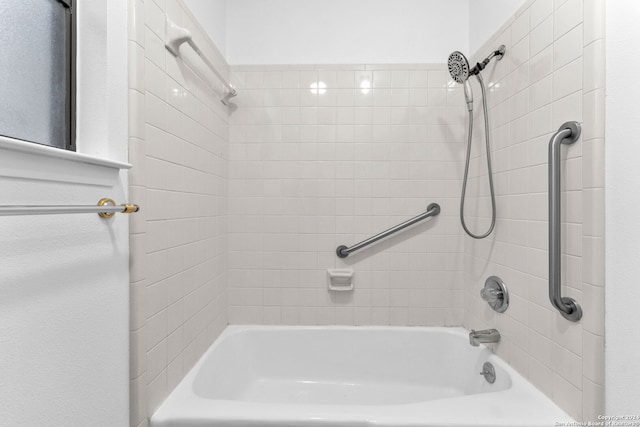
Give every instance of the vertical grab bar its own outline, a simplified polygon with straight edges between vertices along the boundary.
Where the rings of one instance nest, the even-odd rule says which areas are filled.
[[[565,122],[552,137],[549,144],[549,297],[552,304],[566,319],[576,322],[582,318],[582,310],[580,306],[574,299],[561,296],[561,188],[560,165],[561,157],[560,152],[561,144],[572,144],[580,137],[581,129],[579,122]]]

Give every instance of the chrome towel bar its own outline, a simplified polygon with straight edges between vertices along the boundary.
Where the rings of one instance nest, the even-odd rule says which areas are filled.
[[[574,299],[561,296],[561,181],[560,167],[561,157],[560,149],[562,144],[572,144],[580,137],[581,129],[579,122],[565,122],[552,137],[549,144],[549,202],[549,297],[552,304],[566,319],[576,322],[582,318],[582,310],[580,306]]]
[[[12,206],[4,205],[0,206],[0,216],[25,215],[63,214],[96,213],[103,218],[111,218],[117,213],[132,213],[140,211],[138,205],[132,204],[128,204],[116,205],[113,199],[103,198],[95,205],[48,205]]]
[[[336,250],[337,256],[341,258],[345,258],[350,254],[373,243],[412,225],[429,217],[438,215],[440,212],[440,206],[436,203],[432,203],[427,207],[427,211],[402,223],[373,236],[350,247],[343,245],[339,246]]]

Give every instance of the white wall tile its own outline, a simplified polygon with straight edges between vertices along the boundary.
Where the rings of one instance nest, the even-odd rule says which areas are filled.
[[[584,12],[584,41],[586,46],[596,40],[602,40],[605,36],[605,18],[606,14],[605,9],[605,0],[593,0],[583,2]]]
[[[583,21],[583,0],[568,0],[560,6],[554,13],[554,36],[556,40],[563,36],[566,33],[578,25]]]
[[[605,61],[604,42],[602,39],[598,39],[584,48],[584,85],[583,89],[585,93],[597,89],[602,89],[605,85],[605,75],[602,65]]]
[[[583,103],[583,115],[584,121],[582,138],[587,141],[595,138],[604,139],[604,89],[598,89],[584,94]]]
[[[130,381],[130,421],[131,425],[138,425],[145,422],[148,424],[147,411],[147,400],[148,396],[147,389],[146,375],[142,374],[142,375]]]
[[[515,19],[511,25],[511,43],[514,44],[518,43],[521,39],[529,34],[530,30],[529,24],[530,16],[529,9],[527,9],[522,13]]]
[[[584,355],[583,359],[584,369],[584,374],[585,378],[594,383],[600,385],[604,385],[604,337],[586,332],[584,334]]]
[[[529,107],[531,111],[536,110],[547,105],[551,103],[553,99],[553,80],[552,75],[550,75],[531,85],[530,90],[529,102]]]
[[[548,17],[552,14],[554,9],[553,0],[535,0],[531,5],[529,9],[530,15],[530,27],[532,31],[542,22]]]
[[[573,419],[581,419],[583,406],[581,389],[576,387],[559,375],[554,373],[553,380],[553,400],[570,415]]]
[[[541,51],[533,56],[529,59],[530,75],[530,81],[532,84],[549,75],[553,70],[553,46],[549,45]]]
[[[131,138],[129,159],[135,163],[135,173],[131,183],[137,193],[144,196],[142,223],[136,223],[132,235],[131,331],[132,365],[132,425],[148,424],[148,418],[180,380],[194,361],[217,335],[220,328],[212,325],[226,324],[226,309],[219,306],[219,300],[226,301],[225,228],[227,173],[228,110],[219,103],[217,96],[192,72],[189,53],[182,60],[167,53],[163,43],[165,12],[176,22],[188,26],[198,38],[202,33],[193,22],[183,21],[184,14],[181,3],[148,0],[144,2],[131,1],[130,13],[135,24],[130,27],[130,104],[129,131]],[[203,39],[201,46],[213,62],[221,65],[222,74],[227,74],[226,65],[215,48]],[[260,117],[259,125],[281,121],[280,113],[271,109]],[[280,87],[270,74],[264,74],[260,86]],[[261,106],[265,98],[278,107],[278,97],[263,97],[250,101]],[[235,79],[239,86],[246,86],[246,74]],[[249,85],[258,85],[257,76],[250,76]]]
[[[570,62],[583,56],[583,25],[578,25],[562,36],[554,41],[554,68],[557,70]]]
[[[507,45],[507,55],[515,51],[516,57],[510,63],[514,68],[492,84],[509,87],[506,95],[496,91],[491,125],[494,136],[494,168],[497,172],[499,219],[491,247],[482,242],[465,242],[465,254],[472,262],[466,265],[464,325],[469,328],[496,327],[502,331],[506,346],[497,348],[500,354],[573,417],[580,420],[593,419],[593,407],[602,408],[602,342],[604,318],[603,291],[604,278],[603,265],[602,193],[603,87],[602,34],[598,34],[598,18],[583,15],[583,2],[579,0],[538,0],[531,3],[529,9],[529,52],[518,44],[510,50]],[[583,131],[578,143],[563,150],[563,221],[562,293],[579,301],[585,313],[579,323],[568,322],[549,305],[547,283],[547,150],[550,137],[562,123],[571,120],[581,121]],[[512,293],[512,303],[505,315],[493,316],[476,294],[484,279],[478,271],[499,270]],[[525,115],[528,131],[524,141],[520,142],[522,127],[516,96],[527,90],[529,112]],[[528,335],[528,360],[523,359],[518,342],[522,335]],[[516,39],[525,40],[520,23],[508,29]],[[601,2],[584,6],[584,13],[591,15],[602,8]],[[473,186],[472,200],[480,202],[485,195]],[[528,62],[529,75],[518,72]],[[474,178],[481,174],[477,168],[472,170]]]
[[[445,81],[441,66],[432,66],[434,73],[422,66],[418,69],[391,70],[373,67],[367,71],[351,71],[349,65],[334,71],[290,68],[281,74],[281,81],[287,81],[286,73],[302,76],[302,81],[316,78],[340,86],[334,99],[324,107],[310,106],[310,101],[290,99],[282,114],[284,121],[299,124],[298,138],[290,140],[296,156],[282,162],[282,168],[272,178],[280,180],[288,177],[301,179],[288,200],[296,203],[297,221],[281,222],[272,231],[291,236],[309,236],[309,251],[290,255],[291,239],[284,239],[281,249],[273,239],[269,247],[276,250],[261,253],[261,263],[250,263],[244,255],[241,262],[234,262],[235,253],[230,254],[229,263],[233,278],[235,268],[254,268],[261,276],[269,273],[264,268],[278,268],[283,273],[306,273],[342,265],[333,252],[339,242],[353,242],[412,216],[423,209],[435,197],[449,196],[452,192],[446,187],[451,179],[457,192],[459,173],[452,174],[448,168],[439,168],[440,172],[429,177],[427,162],[437,161],[439,156],[430,156],[427,147],[432,140],[444,142],[439,153],[446,154],[444,125],[447,115],[446,89],[439,87]],[[388,272],[399,278],[412,268],[442,268],[442,261],[430,263],[423,245],[414,245],[408,255],[401,239],[378,249],[384,251],[372,257],[382,259],[372,263],[364,251],[351,267],[357,269],[357,289],[376,288],[356,298],[359,307],[380,307],[376,311],[347,309],[327,292],[325,279],[313,283],[295,282],[285,298],[281,288],[265,288],[265,300],[250,302],[234,291],[230,294],[230,314],[234,321],[244,322],[251,319],[242,307],[261,305],[280,308],[263,312],[265,321],[281,322],[284,307],[299,305],[326,309],[291,312],[288,318],[302,324],[355,323],[400,324],[427,324],[427,303],[439,308],[452,307],[451,295],[434,295],[431,303],[425,299],[409,313],[409,278],[401,279],[406,286],[393,286],[387,274],[370,276],[372,269]],[[265,185],[257,194],[253,191],[257,186],[239,185],[241,175],[231,175],[230,188],[235,200],[244,200],[248,197],[259,197],[263,204],[259,210],[280,213],[286,199],[284,192],[267,192]],[[249,145],[251,140],[245,136],[233,141],[231,149],[234,171],[251,170],[250,181],[262,182],[265,173],[250,165],[243,149],[233,147]],[[247,225],[232,219],[230,223],[229,247],[241,249]],[[231,119],[231,135],[246,135],[249,122]],[[247,203],[233,203],[233,212],[245,216],[257,216]],[[251,107],[241,103],[242,107],[234,112],[244,116]],[[336,128],[327,128],[322,139],[318,130],[320,123]],[[435,191],[425,191],[428,180],[433,180]],[[365,90],[360,85],[365,81],[373,84],[374,88]],[[408,243],[426,236],[415,232]],[[343,237],[331,238],[340,229],[348,234]],[[515,101],[520,111],[526,98]],[[463,99],[456,96],[453,101],[458,108]],[[335,145],[325,147],[325,140],[336,141]],[[350,191],[344,179],[354,180]],[[391,204],[388,198],[392,196],[401,197]],[[296,259],[294,263],[284,261],[288,258]],[[316,291],[308,293],[309,285]],[[251,72],[261,72],[254,67]]]
[[[604,386],[592,383],[591,381],[585,379],[583,385],[583,418],[586,420],[591,420],[595,422],[599,421],[598,417],[605,413],[605,408],[604,401],[605,403]]]

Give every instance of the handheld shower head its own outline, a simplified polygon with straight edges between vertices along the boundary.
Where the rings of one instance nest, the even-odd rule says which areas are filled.
[[[468,80],[470,73],[469,63],[466,57],[460,51],[456,51],[451,53],[448,59],[448,67],[451,77],[458,83],[463,84],[464,88],[464,92],[468,110],[472,112],[473,106],[473,96],[470,84]]]
[[[473,94],[469,80],[467,80],[469,79],[465,80],[463,85],[464,89],[464,93],[468,111],[473,111]]]
[[[459,51],[452,52],[448,59],[448,69],[453,80],[459,84],[463,84],[465,97],[469,114],[468,119],[469,129],[465,168],[462,188],[460,208],[460,218],[463,228],[468,235],[477,239],[481,239],[490,235],[493,230],[496,223],[496,201],[493,183],[493,174],[491,164],[491,153],[489,129],[489,121],[487,111],[487,105],[486,92],[481,73],[493,58],[501,59],[505,53],[505,46],[501,45],[497,50],[493,52],[483,61],[470,68],[467,58]],[[472,143],[473,125],[473,100],[471,86],[469,80],[470,75],[475,75],[482,91],[482,101],[484,114],[485,128],[485,136],[488,178],[491,197],[492,215],[491,225],[487,231],[481,235],[477,235],[471,232],[467,227],[464,216],[465,198],[468,176]]]
[[[455,51],[449,55],[448,62],[448,67],[451,77],[458,83],[463,84],[468,79],[470,75],[477,75],[488,65],[492,58],[497,58],[498,61],[504,56],[506,49],[504,45],[500,45],[498,49],[493,52],[481,62],[476,64],[473,68],[470,68],[467,58],[460,51]]]
[[[463,84],[468,78],[470,74],[470,69],[468,61],[466,57],[460,51],[455,51],[449,55],[448,62],[448,66],[449,72],[452,78],[458,83]]]
[[[493,58],[502,59],[505,53],[505,46],[501,45],[498,49],[494,51],[483,61],[470,68],[469,63],[465,55],[458,51],[455,51],[449,55],[448,62],[448,66],[449,72],[453,80],[458,83],[464,85],[464,92],[468,110],[472,112],[473,106],[473,97],[471,87],[468,80],[471,75],[476,75],[479,79],[479,74],[489,63]]]

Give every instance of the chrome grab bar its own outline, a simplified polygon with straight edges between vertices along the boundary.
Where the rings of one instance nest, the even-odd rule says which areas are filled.
[[[560,151],[561,144],[572,144],[580,137],[581,129],[579,122],[565,122],[552,137],[549,144],[549,224],[549,298],[553,306],[567,319],[575,322],[580,320],[582,316],[582,310],[580,306],[574,299],[561,296],[561,185],[560,167],[561,157]]]
[[[166,37],[165,44],[166,49],[171,52],[172,56],[178,57],[180,53],[178,48],[184,43],[188,43],[191,47],[209,68],[218,78],[227,90],[227,92],[220,101],[225,105],[228,105],[229,99],[237,95],[237,91],[231,84],[226,81],[224,77],[204,54],[193,40],[191,32],[187,29],[177,25],[167,17],[165,23],[165,33]]]
[[[412,225],[429,217],[438,215],[440,212],[440,206],[436,203],[432,203],[427,207],[427,211],[402,223],[373,236],[350,247],[343,245],[339,246],[336,250],[337,256],[341,258],[345,258],[350,254],[373,243]]]
[[[25,215],[63,214],[92,213],[96,213],[103,218],[111,218],[117,213],[132,213],[140,211],[138,205],[132,204],[128,204],[116,205],[112,199],[107,198],[103,198],[95,205],[33,205],[29,206],[9,205],[0,206],[0,216]]]

